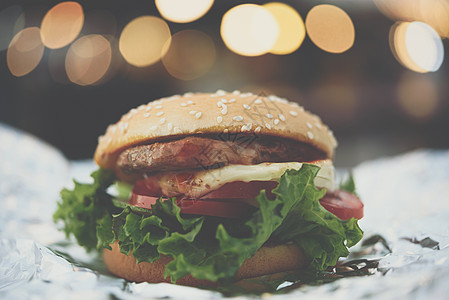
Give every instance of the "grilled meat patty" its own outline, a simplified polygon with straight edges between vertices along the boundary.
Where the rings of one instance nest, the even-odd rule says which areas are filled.
[[[177,140],[136,146],[125,150],[119,155],[117,162],[117,166],[124,171],[128,173],[143,172],[155,172],[194,169],[205,169],[216,168],[231,164],[238,164],[249,165],[258,164],[264,162],[284,162],[295,161],[306,162],[325,158],[325,154],[318,150],[308,145],[293,140],[267,137],[252,137],[229,140],[218,138],[192,136]]]

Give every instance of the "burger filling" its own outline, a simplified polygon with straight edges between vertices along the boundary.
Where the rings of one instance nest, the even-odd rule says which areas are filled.
[[[132,184],[122,182],[110,171],[101,169],[92,174],[94,184],[76,184],[73,190],[64,190],[61,194],[62,201],[54,217],[65,221],[65,233],[74,235],[80,244],[88,248],[110,248],[110,244],[118,241],[122,253],[133,254],[137,261],[155,262],[162,254],[174,258],[166,267],[165,273],[173,282],[189,274],[199,279],[206,279],[212,281],[232,279],[243,262],[269,241],[279,243],[294,243],[301,247],[309,258],[311,269],[322,269],[335,264],[339,257],[348,255],[347,247],[351,247],[361,239],[362,233],[356,221],[363,216],[363,205],[355,195],[353,181],[345,185],[346,192],[336,187],[332,162],[320,151],[309,145],[281,138],[244,136],[247,140],[200,136],[191,136],[183,139],[136,146],[125,150],[119,154],[116,167],[123,173],[139,178]]]
[[[178,140],[136,146],[123,151],[119,156],[117,163],[117,167],[128,173],[143,172],[159,172],[177,170],[218,168],[227,165],[253,165],[265,162],[289,162],[293,161],[304,162],[325,159],[325,154],[309,145],[287,139],[246,135],[233,136],[227,135],[215,137],[205,137],[193,136]]]
[[[348,195],[342,197],[340,192],[336,190],[334,171],[331,159],[324,159],[325,154],[306,144],[287,139],[259,136],[253,139],[250,135],[232,139],[228,136],[212,137],[191,136],[178,140],[136,146],[122,151],[117,161],[117,167],[127,174],[140,174],[144,179],[136,181],[128,204],[149,210],[158,198],[174,197],[183,214],[194,214],[233,218],[242,218],[253,211],[250,206],[258,206],[255,197],[264,189],[271,200],[275,197],[271,192],[277,185],[278,180],[288,169],[299,170],[303,164],[298,161],[307,162],[321,167],[314,181],[317,187],[327,189],[326,199],[321,202],[325,208],[329,208],[328,201],[344,207],[344,215],[339,208],[330,210],[341,219],[358,218],[363,217],[363,204],[359,201],[354,201],[348,205],[348,200],[355,198]]]

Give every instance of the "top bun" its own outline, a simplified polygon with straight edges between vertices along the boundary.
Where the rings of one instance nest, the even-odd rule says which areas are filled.
[[[307,111],[296,103],[276,96],[258,95],[236,91],[230,93],[219,90],[214,93],[187,93],[157,100],[130,110],[118,123],[109,126],[104,136],[100,137],[94,158],[97,164],[105,168],[113,168],[118,155],[122,150],[135,145],[151,143],[169,138],[180,138],[194,134],[219,134],[224,132],[235,133],[245,132],[287,138],[312,145],[323,152],[331,159],[337,144],[331,130],[323,124],[319,117]]]

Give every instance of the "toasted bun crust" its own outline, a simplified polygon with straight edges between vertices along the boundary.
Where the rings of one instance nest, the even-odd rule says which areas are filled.
[[[240,268],[235,278],[235,281],[265,275],[304,268],[307,263],[303,251],[298,247],[294,245],[281,245],[279,246],[267,247],[265,246],[259,249],[254,256],[246,260]],[[165,265],[171,261],[171,257],[163,256],[158,260],[153,263],[143,262],[136,264],[136,260],[131,254],[128,256],[120,252],[118,243],[111,244],[112,250],[103,250],[103,256],[104,262],[111,273],[131,281],[156,283],[163,282],[170,282],[169,278],[165,279],[163,275],[165,269]],[[217,284],[206,280],[199,280],[189,275],[177,280],[177,284],[192,286],[212,286]]]
[[[327,154],[329,158],[333,157],[336,141],[332,133],[327,126],[323,124],[319,117],[305,110],[296,103],[274,96],[263,96],[238,92],[228,93],[220,90],[213,94],[203,93],[194,94],[189,93],[156,100],[132,110],[123,116],[119,122],[108,127],[105,135],[100,137],[94,158],[97,164],[105,168],[114,168],[119,151],[138,144],[147,144],[165,139],[178,138],[194,134],[220,134],[224,132],[235,133],[244,132],[283,137],[310,144]]]

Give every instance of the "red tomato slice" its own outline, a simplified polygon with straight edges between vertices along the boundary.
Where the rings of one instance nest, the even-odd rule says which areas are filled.
[[[181,198],[177,200],[177,205],[181,207],[181,213],[186,214],[203,215],[230,218],[240,218],[245,216],[254,209],[251,205],[247,204],[248,199],[253,199],[260,194],[260,190],[265,189],[268,198],[273,200],[274,196],[271,192],[279,183],[272,181],[261,181],[243,182],[239,181],[226,184],[219,188],[203,196],[199,199],[185,199]],[[354,195],[346,191],[338,190],[332,193],[327,193],[320,201],[321,205],[327,210],[343,220],[346,220],[354,217],[360,220],[363,216],[363,203]],[[152,183],[147,180],[140,180],[135,183],[129,203],[135,206],[147,209],[151,209],[151,207],[161,195],[157,184]]]
[[[185,214],[202,215],[230,218],[243,218],[252,212],[255,208],[243,202],[246,199],[242,199],[235,201],[224,199],[205,200],[197,199],[180,199],[175,202],[181,209],[181,213]],[[144,195],[140,195],[133,192],[131,196],[129,204],[140,208],[151,209],[151,206],[160,198]],[[163,199],[163,201],[167,198]]]
[[[273,189],[278,185],[278,182],[272,181],[253,181],[249,182],[237,181],[235,182],[227,183],[220,187],[220,188],[202,196],[201,199],[234,199],[241,198],[252,199],[258,196],[261,190],[264,189],[266,190],[266,194],[269,199],[273,199],[275,198],[271,191]]]
[[[255,209],[251,205],[247,204],[244,199],[233,198],[232,200],[228,199],[200,200],[202,199],[185,199],[181,198],[176,201],[176,203],[181,209],[181,213],[185,214],[202,215],[230,218],[242,218],[251,213]],[[160,198],[158,197],[148,195],[150,191],[146,188],[145,182],[141,182],[137,182],[132,192],[130,199],[129,204],[140,208],[151,209],[151,207]]]
[[[343,190],[338,190],[332,193],[327,193],[320,201],[321,205],[327,210],[335,215],[339,218],[343,220],[347,220],[353,217],[360,219],[363,217],[363,204],[358,197],[353,194]]]
[[[147,209],[151,209],[151,206],[156,203],[156,202],[159,198],[160,197],[156,197],[139,194],[133,191],[129,200],[129,204],[134,206]]]

